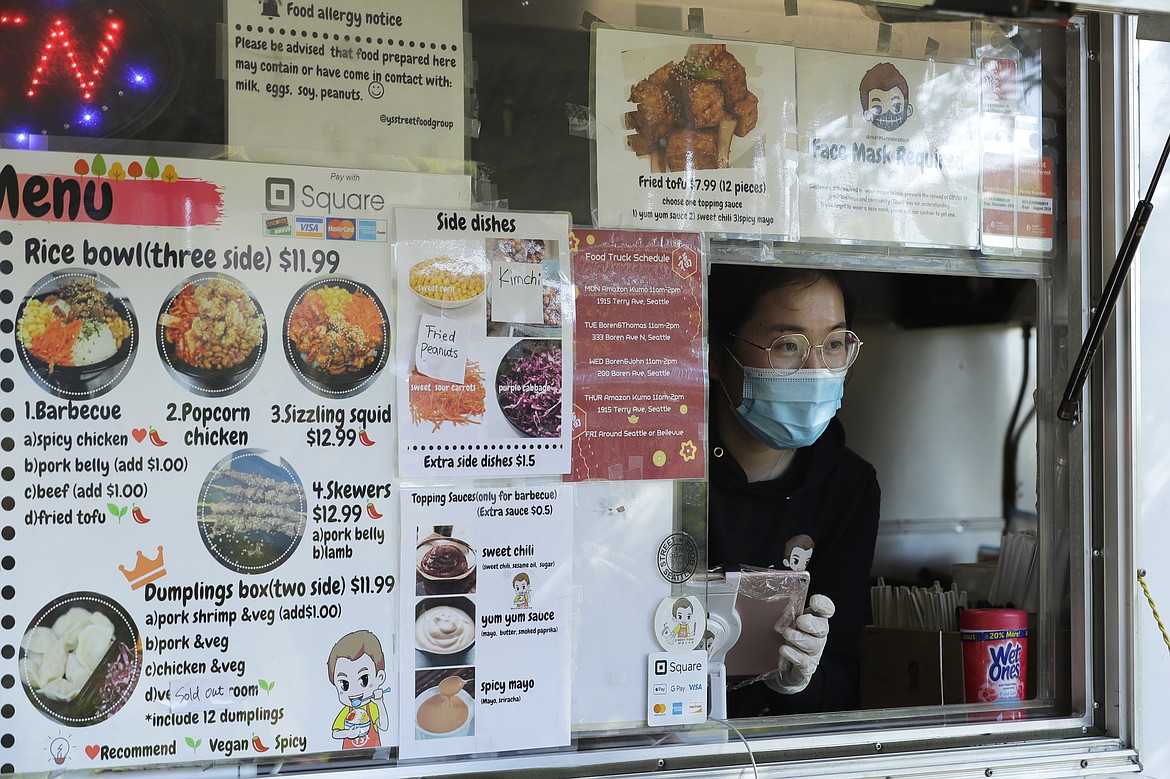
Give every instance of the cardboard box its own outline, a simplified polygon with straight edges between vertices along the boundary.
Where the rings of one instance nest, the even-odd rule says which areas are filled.
[[[960,704],[964,702],[964,689],[960,635],[956,630],[947,632],[865,626],[861,634],[860,689],[861,707],[865,709],[897,707]]]
[[[898,628],[866,626],[861,629],[860,700],[862,709],[953,704],[965,703],[961,640],[959,631],[932,631]],[[1069,708],[1070,652],[1070,636],[1067,628],[1057,631],[1056,654],[1056,703],[1063,711]],[[1026,678],[1026,700],[1036,698],[1039,643],[1034,615],[1030,614]]]

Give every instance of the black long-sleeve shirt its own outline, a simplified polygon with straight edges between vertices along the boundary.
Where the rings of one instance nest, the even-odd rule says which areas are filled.
[[[836,608],[822,660],[807,688],[798,694],[782,695],[758,682],[728,692],[729,716],[740,717],[855,709],[858,704],[860,637],[869,597],[869,579],[879,519],[880,490],[874,468],[846,446],[843,426],[835,418],[816,442],[798,451],[792,465],[778,480],[750,483],[732,455],[722,452],[720,441],[712,441],[708,526],[709,566],[737,572],[741,565],[786,569],[786,543],[800,534],[811,538],[814,545],[806,570],[811,574],[810,594],[820,593],[830,597]]]

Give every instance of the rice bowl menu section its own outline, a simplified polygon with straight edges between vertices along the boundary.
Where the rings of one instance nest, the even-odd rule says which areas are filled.
[[[705,471],[705,371],[702,334],[702,246],[699,234],[593,230],[576,230],[571,240],[574,282],[579,292],[576,304],[577,339],[574,406],[572,479],[622,480],[703,478]]]
[[[403,638],[399,687],[400,756],[406,758],[500,751],[566,745],[570,738],[570,631],[572,568],[572,485],[524,480],[501,487],[404,488],[400,494],[403,525],[400,634]]]
[[[397,491],[389,481],[397,449],[394,383],[388,368],[392,342],[389,201],[467,204],[467,179],[220,162],[55,153],[0,152],[0,269],[9,295],[0,296],[9,356],[2,381],[5,455],[0,502],[5,564],[4,677],[13,680],[0,694],[14,736],[0,754],[16,773],[239,759],[275,759],[394,743],[397,737]],[[342,682],[358,666],[372,669],[360,690]]]
[[[399,468],[403,477],[460,478],[561,474],[569,471],[571,426],[573,306],[569,273],[569,215],[397,208],[395,258],[398,287],[397,387],[404,411],[399,417]]]

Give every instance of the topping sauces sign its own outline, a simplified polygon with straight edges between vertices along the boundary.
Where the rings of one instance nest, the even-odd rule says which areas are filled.
[[[400,753],[404,758],[556,746],[569,743],[571,645],[569,631],[572,554],[572,486],[527,480],[504,487],[404,488],[401,494],[404,539],[400,569],[410,577],[404,581],[399,635],[405,638],[399,684]]]

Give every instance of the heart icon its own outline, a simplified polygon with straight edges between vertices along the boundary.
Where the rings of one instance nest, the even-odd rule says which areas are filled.
[[[88,745],[84,748],[87,755],[91,760],[96,759],[100,752],[102,746],[94,744],[96,745]]]
[[[141,443],[145,438],[147,434],[147,430],[142,428],[135,428],[131,430],[132,437],[137,441],[135,442]]]

